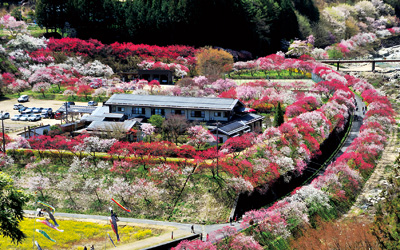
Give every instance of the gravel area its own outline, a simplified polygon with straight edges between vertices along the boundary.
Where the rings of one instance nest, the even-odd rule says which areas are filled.
[[[30,122],[26,121],[13,121],[10,119],[5,119],[4,124],[5,130],[8,135],[12,137],[15,137],[17,133],[23,131],[24,127],[41,125],[41,124],[45,125],[49,124],[52,125],[56,124],[60,124],[61,122],[60,120],[50,119],[43,119],[39,121]],[[60,108],[60,106],[65,102],[56,100],[47,100],[33,99],[31,96],[29,101],[21,104],[28,107],[36,107],[51,108],[55,111]],[[11,117],[20,113],[16,110],[13,109],[14,104],[18,104],[17,99],[2,99],[0,102],[0,111],[9,112]],[[87,105],[87,102],[74,102],[78,105]]]

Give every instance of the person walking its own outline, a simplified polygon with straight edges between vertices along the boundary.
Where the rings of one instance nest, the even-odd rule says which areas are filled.
[[[87,248],[88,247],[84,246],[83,250],[87,250]]]
[[[92,245],[90,249],[90,250],[94,250],[94,245]]]
[[[191,233],[195,233],[194,229],[194,225],[192,225],[191,228]]]

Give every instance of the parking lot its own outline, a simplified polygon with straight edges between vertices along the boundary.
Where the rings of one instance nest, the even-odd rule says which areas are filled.
[[[61,122],[60,120],[50,119],[42,119],[38,121],[13,121],[10,119],[5,119],[4,122],[6,133],[12,136],[18,132],[23,131],[24,127],[28,127],[29,126],[42,124],[46,125],[48,124],[52,125],[56,124],[60,124]],[[53,112],[60,108],[61,105],[63,105],[64,101],[50,100],[46,100],[32,99],[31,96],[29,101],[20,103],[26,107],[33,107],[52,108]],[[10,113],[10,118],[17,114],[21,114],[18,111],[13,109],[14,104],[18,104],[17,99],[9,99],[0,101],[0,111],[6,112]],[[75,102],[76,105],[81,105],[85,106],[88,104],[85,102]]]

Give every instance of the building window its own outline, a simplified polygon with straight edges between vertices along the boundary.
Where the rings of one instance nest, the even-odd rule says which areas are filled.
[[[229,117],[229,112],[224,112],[224,117]]]
[[[221,112],[214,112],[214,117],[221,117]]]
[[[132,113],[135,114],[145,114],[145,108],[141,108],[135,107],[132,109]]]
[[[116,107],[115,106],[111,106],[111,112],[116,112]]]
[[[174,115],[185,115],[185,111],[183,110],[173,110],[170,112]]]
[[[205,112],[203,111],[191,111],[191,117],[198,118],[204,118],[205,116]]]
[[[152,115],[159,115],[164,116],[165,114],[165,110],[163,109],[155,108],[157,109],[152,109]]]
[[[123,107],[117,107],[117,111],[120,112],[124,112],[125,110],[125,108]]]

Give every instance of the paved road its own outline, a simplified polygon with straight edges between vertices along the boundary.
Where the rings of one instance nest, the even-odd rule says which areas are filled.
[[[365,117],[365,112],[363,110],[367,108],[361,98],[357,95],[355,95],[356,103],[356,111],[354,111],[354,115],[355,119],[353,121],[352,126],[347,139],[346,140],[341,149],[334,158],[333,162],[334,161],[344,153],[351,144],[355,138],[357,138],[359,134],[361,126],[362,126],[364,117]]]

